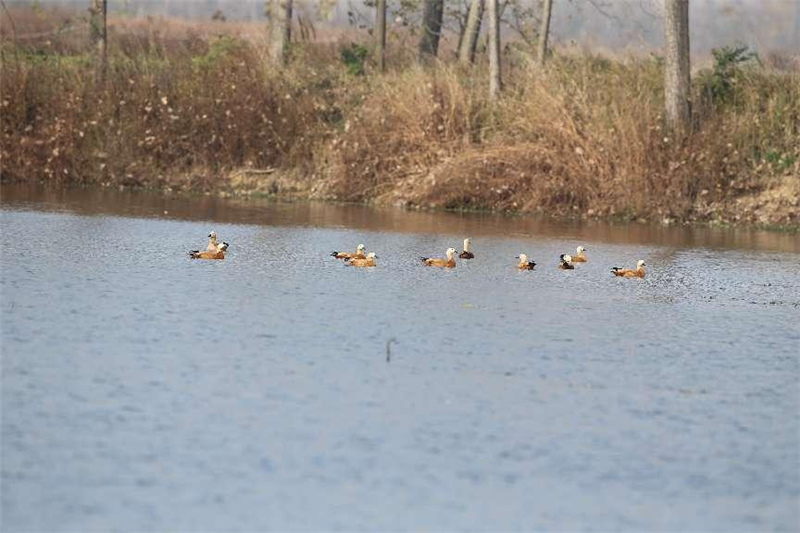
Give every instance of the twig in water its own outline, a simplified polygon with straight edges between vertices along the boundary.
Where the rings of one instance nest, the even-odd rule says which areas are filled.
[[[386,362],[389,363],[391,359],[391,343],[396,342],[396,338],[392,337],[392,338],[388,339],[386,343]]]

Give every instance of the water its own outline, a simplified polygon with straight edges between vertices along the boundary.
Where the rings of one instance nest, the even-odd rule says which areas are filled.
[[[293,204],[96,191],[45,192],[4,186],[0,208],[4,246],[0,252],[2,380],[2,530],[9,531],[464,530],[593,530],[792,531],[800,528],[800,246],[796,235],[743,231],[559,223],[519,218],[419,213],[314,204]],[[469,234],[477,258],[450,271],[421,267],[416,257],[441,254]],[[377,269],[349,269],[327,253],[362,243],[379,254]],[[225,261],[191,261],[185,251],[203,246],[211,228],[232,245]],[[590,261],[566,272],[555,269],[558,254],[572,251],[585,244]],[[646,280],[616,279],[609,266],[633,266],[640,257],[649,264]],[[533,272],[517,272],[514,257],[523,251],[539,264]]]

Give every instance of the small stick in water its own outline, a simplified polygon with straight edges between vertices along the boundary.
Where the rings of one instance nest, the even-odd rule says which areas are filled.
[[[391,343],[396,342],[396,338],[392,337],[392,338],[388,339],[386,343],[386,362],[389,363],[391,359]]]

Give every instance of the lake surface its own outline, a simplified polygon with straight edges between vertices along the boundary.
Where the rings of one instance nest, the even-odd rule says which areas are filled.
[[[177,197],[114,191],[50,191],[4,186],[0,191],[3,246],[0,256],[0,349],[2,353],[2,531],[507,530],[568,531],[797,531],[800,527],[800,238],[796,235],[737,230],[560,222],[496,216],[406,212],[320,204]],[[448,271],[421,267],[418,256],[442,256],[448,246],[459,249],[464,236],[472,237],[476,258]],[[362,243],[380,255],[375,269],[350,269],[327,254]],[[212,228],[231,246],[225,261],[191,261],[185,252],[203,247]],[[587,246],[589,261],[568,272],[555,269],[558,256],[580,245]],[[633,266],[640,257],[649,264],[646,280],[613,278],[610,266]],[[514,258],[522,251],[539,264],[534,272],[516,271]]]

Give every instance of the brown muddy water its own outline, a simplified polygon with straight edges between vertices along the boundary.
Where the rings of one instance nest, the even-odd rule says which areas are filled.
[[[795,531],[800,524],[800,236],[747,230],[573,223],[514,217],[378,210],[361,207],[93,190],[47,191],[3,185],[0,194],[3,246],[0,252],[1,458],[2,531],[503,530],[590,530]],[[464,236],[472,237],[476,258],[448,271],[421,267],[417,258],[460,247]],[[328,253],[362,243],[380,255],[376,269],[347,268]],[[191,261],[185,252],[203,247],[212,228],[231,246],[225,261]],[[569,272],[556,269],[558,254],[571,252],[584,244],[590,261]],[[641,257],[649,267],[644,281],[613,278],[610,266],[633,266]],[[539,264],[533,272],[517,271],[514,257],[522,251]]]

